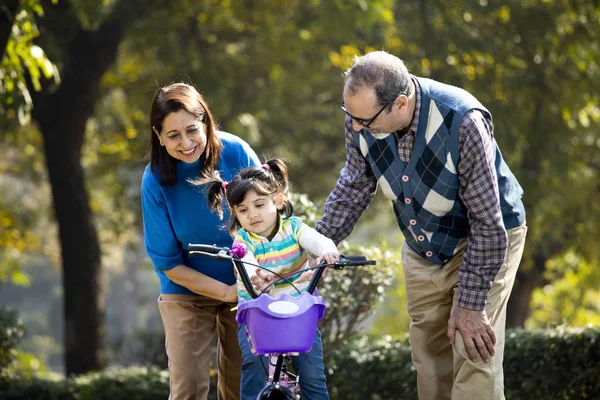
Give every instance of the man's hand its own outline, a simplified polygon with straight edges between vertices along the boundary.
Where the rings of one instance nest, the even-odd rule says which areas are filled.
[[[453,345],[454,343],[456,330],[458,330],[462,336],[467,353],[471,360],[476,362],[478,353],[484,361],[488,362],[489,358],[495,354],[494,347],[496,343],[496,339],[494,331],[487,317],[485,310],[479,311],[462,308],[455,304],[452,308],[450,318],[448,322],[448,328],[447,335]]]

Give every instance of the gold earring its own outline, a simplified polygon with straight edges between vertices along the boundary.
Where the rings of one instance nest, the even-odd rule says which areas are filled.
[[[164,146],[164,143],[161,139],[160,141],[160,145],[163,146]]]

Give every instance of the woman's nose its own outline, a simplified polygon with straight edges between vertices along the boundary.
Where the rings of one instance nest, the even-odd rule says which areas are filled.
[[[191,143],[191,139],[187,134],[183,134],[182,137],[182,144],[185,148],[186,147]]]

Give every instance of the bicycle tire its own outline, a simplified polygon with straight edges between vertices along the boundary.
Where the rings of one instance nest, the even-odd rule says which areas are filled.
[[[257,400],[298,400],[300,399],[299,395],[298,398],[288,387],[280,386],[276,386],[272,383],[264,387],[257,397]]]

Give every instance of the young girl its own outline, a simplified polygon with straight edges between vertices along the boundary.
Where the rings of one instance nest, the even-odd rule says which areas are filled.
[[[205,175],[195,183],[206,186],[209,207],[217,211],[220,216],[223,212],[222,203],[226,199],[230,210],[229,230],[235,237],[234,242],[246,244],[247,253],[243,260],[260,265],[280,275],[286,275],[288,282],[280,281],[273,284],[272,296],[276,296],[284,292],[295,295],[306,291],[310,278],[302,273],[307,267],[307,252],[330,263],[338,260],[339,254],[333,242],[302,222],[300,218],[292,216],[293,207],[288,198],[288,180],[287,167],[281,159],[273,159],[259,167],[250,167],[243,170],[229,182],[223,181],[218,174]],[[328,399],[323,362],[321,338],[318,330],[312,348],[309,352],[293,358],[294,368],[301,373],[301,389],[305,399]],[[243,355],[241,394],[241,400],[254,400],[265,384],[267,367],[266,358],[253,355],[247,340],[244,327],[240,325],[238,329],[238,336]],[[275,276],[268,272],[252,268],[249,272],[253,284],[258,291],[271,286]],[[238,276],[238,296],[243,299],[250,298]]]

